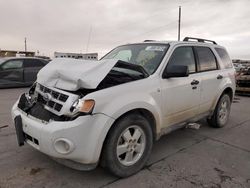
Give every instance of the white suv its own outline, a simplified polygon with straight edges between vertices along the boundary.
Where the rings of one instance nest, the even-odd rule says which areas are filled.
[[[44,67],[38,74],[36,83],[30,88],[29,92],[22,95],[13,107],[12,114],[15,124],[18,141],[20,146],[26,143],[66,165],[78,169],[93,169],[99,163],[116,175],[122,177],[129,176],[139,171],[144,166],[150,155],[153,143],[162,135],[184,126],[188,123],[195,122],[202,118],[207,118],[209,124],[214,127],[222,127],[226,125],[235,91],[235,72],[230,59],[224,47],[218,45],[213,41],[187,37],[183,41],[175,42],[144,41],[146,42],[120,46],[111,51],[99,61],[80,60],[60,58],[54,60]]]

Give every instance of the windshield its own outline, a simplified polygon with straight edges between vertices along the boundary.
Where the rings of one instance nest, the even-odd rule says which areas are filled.
[[[118,47],[113,50],[101,59],[116,59],[124,61],[133,64],[139,65],[143,67],[147,72],[149,74],[153,74],[156,70],[161,62],[169,46],[168,44],[134,44],[130,45],[126,45]]]

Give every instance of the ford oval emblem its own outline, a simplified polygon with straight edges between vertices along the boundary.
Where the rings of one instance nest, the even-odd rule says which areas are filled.
[[[47,102],[51,100],[52,98],[51,94],[47,93],[46,92],[43,96],[43,99]]]

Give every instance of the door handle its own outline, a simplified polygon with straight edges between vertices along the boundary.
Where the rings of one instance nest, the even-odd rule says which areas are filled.
[[[198,85],[199,83],[199,81],[197,80],[193,80],[191,83],[191,85]]]
[[[217,78],[218,79],[222,79],[224,77],[222,75],[218,75]]]

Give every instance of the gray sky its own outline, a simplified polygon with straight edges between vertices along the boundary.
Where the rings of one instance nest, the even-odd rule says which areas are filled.
[[[145,39],[168,40],[177,40],[178,5],[182,6],[182,23],[181,38],[187,36],[191,36],[215,40],[220,44],[227,48],[232,58],[250,59],[250,0],[151,0],[75,0],[71,1],[67,0],[0,0],[0,20],[1,24],[0,35],[0,48],[11,50],[24,50],[24,37],[27,37],[28,45],[28,50],[35,51],[39,50],[41,55],[46,55],[53,56],[54,51],[71,52],[86,52],[89,33],[92,29],[88,48],[88,52],[98,52],[100,57],[118,45],[126,43],[139,42]]]

